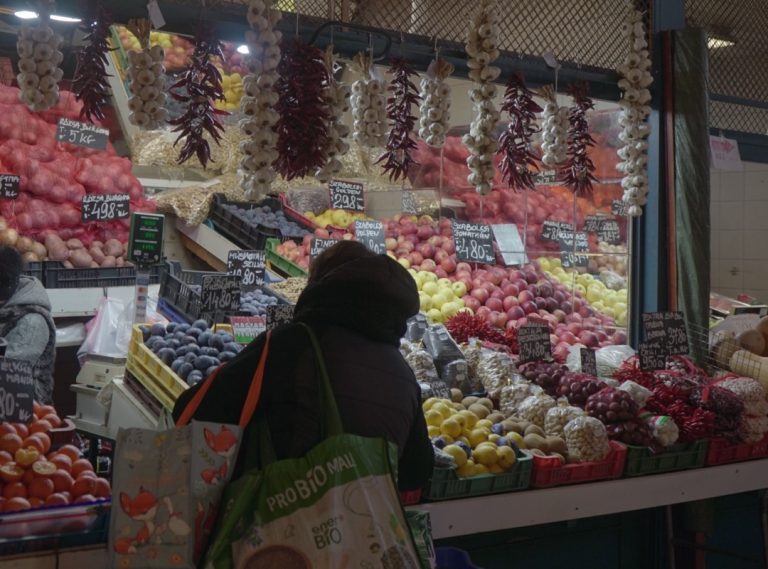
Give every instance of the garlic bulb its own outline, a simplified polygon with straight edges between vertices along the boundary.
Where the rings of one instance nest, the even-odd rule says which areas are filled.
[[[327,105],[329,113],[328,143],[325,149],[325,164],[315,172],[316,179],[323,183],[329,182],[333,176],[342,170],[342,164],[340,158],[348,152],[350,148],[346,140],[350,133],[350,129],[344,122],[344,113],[349,110],[351,93],[351,89],[346,85],[338,83],[334,78],[335,58],[333,52],[333,46],[328,46],[325,57],[328,69],[329,83],[324,87],[323,96]]]
[[[351,101],[353,120],[353,138],[360,146],[369,147],[381,147],[385,145],[387,138],[386,87],[385,82],[374,75],[374,67],[372,58],[364,54],[356,54],[351,67],[363,77],[352,84],[351,95]]]
[[[616,168],[624,174],[622,185],[624,191],[623,200],[627,206],[627,214],[631,216],[642,216],[642,206],[646,204],[648,189],[647,162],[647,138],[650,132],[647,119],[651,111],[650,103],[651,97],[649,88],[653,81],[643,15],[640,11],[630,8],[622,29],[629,45],[629,51],[622,66],[618,70],[622,77],[618,84],[623,93],[623,97],[619,104],[623,109],[618,123],[622,128],[619,138],[625,144],[617,152],[622,161]]]
[[[279,117],[274,107],[278,100],[274,86],[278,78],[277,69],[281,59],[280,44],[282,34],[274,28],[281,17],[281,12],[274,8],[274,0],[249,0],[246,17],[251,29],[246,32],[245,37],[249,50],[246,62],[249,72],[243,80],[244,95],[241,99],[240,108],[245,116],[239,124],[242,133],[251,140],[242,141],[240,147],[243,154],[240,163],[239,177],[241,186],[249,199],[254,199],[267,193],[276,177],[276,173],[272,165],[279,155],[276,148],[278,136],[274,129]]]
[[[59,91],[58,84],[63,76],[63,72],[59,67],[64,57],[60,50],[63,40],[44,20],[39,25],[32,27],[25,26],[20,29],[17,42],[17,51],[20,59],[18,65],[20,72],[17,77],[20,90],[19,99],[33,111],[45,111],[56,105],[59,100]]]
[[[439,148],[443,146],[445,142],[450,123],[451,89],[444,81],[454,72],[454,66],[443,60],[437,59],[432,61],[427,70],[427,74],[421,81],[420,86],[421,90],[420,95],[422,102],[420,108],[419,135],[429,146]]]
[[[551,86],[546,86],[539,91],[541,95],[546,101],[543,111],[540,116],[542,124],[542,164],[552,168],[566,160],[567,150],[568,108],[558,106],[555,89]]]
[[[470,126],[470,132],[463,137],[463,143],[471,150],[467,162],[470,172],[468,182],[482,195],[490,193],[495,172],[494,157],[498,149],[498,143],[494,133],[500,115],[493,102],[496,91],[495,80],[499,77],[501,69],[490,64],[498,58],[500,53],[497,46],[497,0],[479,0],[480,10],[471,20],[468,38],[466,45],[467,59],[469,70],[468,75],[475,85],[469,92],[476,114]]]
[[[128,71],[130,96],[128,101],[128,105],[130,110],[129,121],[142,129],[149,130],[159,129],[168,120],[168,113],[165,107],[166,101],[165,82],[164,53],[162,47],[155,46],[151,48],[146,47],[140,51],[129,51],[127,55],[129,63]]]

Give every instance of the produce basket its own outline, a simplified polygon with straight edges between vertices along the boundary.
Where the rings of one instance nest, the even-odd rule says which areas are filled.
[[[278,230],[254,224],[244,217],[228,210],[225,206],[232,205],[250,210],[267,204],[276,211],[282,208],[279,200],[272,198],[266,198],[257,203],[251,202],[240,202],[230,201],[220,194],[216,194],[208,217],[217,231],[242,248],[254,250],[264,250],[267,238],[278,237],[280,234]]]
[[[159,296],[175,314],[181,316],[190,324],[201,317],[201,288],[203,277],[211,275],[219,276],[223,273],[207,271],[198,271],[182,270],[180,263],[173,261],[168,263],[168,269],[162,273]],[[216,316],[223,320],[225,316],[238,315],[238,311],[233,313],[217,314]]]
[[[61,427],[53,428],[48,431],[48,434],[51,440],[51,450],[56,450],[65,445],[74,443],[76,438],[75,425],[70,419],[63,419]]]
[[[434,501],[471,497],[522,490],[529,487],[533,463],[531,455],[522,451],[517,452],[517,461],[511,469],[502,474],[489,474],[466,478],[458,478],[454,468],[435,468],[429,484],[423,494],[423,498]]]
[[[675,445],[662,452],[655,453],[647,447],[626,445],[628,450],[624,472],[627,477],[661,473],[703,467],[707,454],[708,440],[703,439],[691,443]]]
[[[22,272],[23,275],[36,278],[44,285],[44,276],[43,263],[39,262],[30,262],[25,264],[25,268]]]
[[[331,225],[324,227],[322,227],[305,216],[289,204],[287,196],[284,194],[280,194],[280,200],[286,216],[296,222],[312,231],[317,228],[326,229],[330,232],[333,231],[350,232],[352,228],[339,227]]]
[[[45,262],[43,267],[44,279],[44,286],[49,289],[60,288],[97,288],[121,286],[134,286],[136,282],[136,270],[135,266],[101,268],[67,268],[57,262]],[[156,284],[160,282],[164,264],[160,264],[149,267],[150,279],[150,284]]]
[[[281,256],[275,251],[279,241],[278,239],[268,239],[266,247],[266,258],[269,268],[273,271],[281,275],[288,277],[306,277],[308,273],[296,264]]]
[[[531,487],[542,488],[602,480],[620,478],[624,470],[627,453],[627,447],[615,442],[610,441],[611,449],[607,457],[602,461],[566,464],[561,464],[559,459],[555,457],[547,457],[533,456],[533,467],[531,481]]]
[[[734,444],[723,438],[714,438],[710,440],[705,465],[718,465],[755,459],[768,457],[768,435],[762,440],[756,443],[738,443]]]
[[[187,384],[166,365],[144,344],[142,331],[139,326],[134,325],[132,332],[126,364],[126,369],[165,407],[171,411],[178,396],[188,388]]]
[[[406,491],[400,491],[400,500],[403,506],[416,505],[421,501],[422,492],[421,488],[416,490]]]

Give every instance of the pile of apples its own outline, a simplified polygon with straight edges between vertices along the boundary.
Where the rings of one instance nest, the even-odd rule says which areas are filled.
[[[97,476],[91,464],[74,445],[68,444],[52,450],[51,431],[60,427],[62,422],[53,406],[33,403],[34,418],[29,424],[0,422],[0,513],[16,512],[45,507],[94,502],[111,496],[111,489],[108,481]]]
[[[317,215],[310,211],[305,212],[304,216],[316,225],[322,228],[332,227],[334,228],[349,229],[353,228],[355,221],[370,219],[365,213],[348,211],[340,209],[328,209]]]

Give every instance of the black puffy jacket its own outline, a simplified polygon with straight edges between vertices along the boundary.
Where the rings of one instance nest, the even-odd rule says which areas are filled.
[[[399,486],[403,490],[421,488],[427,481],[433,468],[433,454],[421,408],[420,389],[411,370],[399,352],[399,342],[406,329],[406,319],[418,310],[418,297],[413,280],[405,270],[386,256],[355,260],[331,272],[303,292],[296,306],[294,320],[310,325],[318,337],[330,376],[345,431],[363,436],[383,437],[395,443],[399,450]],[[254,426],[261,413],[266,413],[278,459],[300,457],[319,442],[321,414],[318,403],[318,381],[313,351],[307,331],[293,322],[273,331],[262,393],[254,418],[246,429],[236,476],[241,472],[243,453],[258,452]],[[236,423],[264,345],[263,334],[220,371],[194,418],[213,422]],[[181,394],[174,410],[174,418],[178,417],[199,385]]]

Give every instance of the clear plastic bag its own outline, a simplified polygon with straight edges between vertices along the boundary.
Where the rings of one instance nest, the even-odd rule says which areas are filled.
[[[429,326],[425,315],[421,313],[418,313],[407,320],[407,328],[405,338],[411,342],[420,342],[423,338],[425,333]]]
[[[564,428],[564,433],[570,461],[579,462],[589,462],[602,460],[610,453],[610,445],[605,425],[600,421],[592,417],[584,416],[569,421]]]
[[[430,384],[438,380],[438,374],[431,356],[424,349],[414,349],[405,355],[405,359],[416,376],[417,381]]]
[[[673,418],[668,416],[650,414],[649,413],[641,415],[642,420],[646,423],[655,441],[662,447],[668,447],[676,443],[679,437],[679,429]]]
[[[630,394],[639,408],[643,408],[647,400],[651,397],[652,393],[651,391],[633,381],[629,380],[619,385],[618,389],[625,391]]]
[[[474,375],[491,398],[499,398],[503,387],[509,383],[513,374],[513,366],[511,358],[507,355],[503,353],[490,350],[481,350],[479,361]]]
[[[626,345],[618,345],[614,346],[608,346],[598,349],[595,354],[597,367],[598,377],[602,379],[611,378],[616,370],[620,367],[623,362],[636,354],[635,350]],[[566,360],[566,364],[571,371],[581,371],[581,367],[580,346],[571,346]]]
[[[553,436],[564,437],[564,427],[572,420],[578,417],[585,416],[585,412],[581,408],[568,405],[564,402],[559,402],[556,406],[549,409],[546,414],[544,424],[544,430],[547,436]]]
[[[499,397],[500,401],[500,411],[506,416],[510,416],[517,415],[520,404],[528,397],[543,392],[542,388],[523,379],[519,376],[513,375],[511,382],[501,388]]]
[[[520,405],[518,409],[517,415],[521,418],[542,428],[545,426],[545,419],[548,411],[556,405],[556,400],[542,391],[541,393],[527,397]]]

